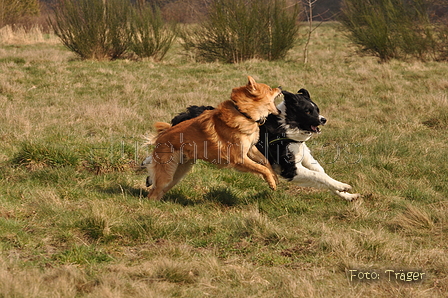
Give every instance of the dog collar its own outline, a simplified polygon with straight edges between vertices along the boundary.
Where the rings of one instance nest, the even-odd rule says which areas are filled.
[[[299,141],[288,138],[279,138],[269,141],[269,145],[270,145],[280,142],[285,141],[291,143],[303,143],[303,141]]]
[[[277,143],[281,142],[285,142],[287,143],[286,146],[290,143],[303,143],[303,141],[298,141],[288,138],[279,138],[272,140],[268,142],[268,146],[272,146],[276,144]],[[270,157],[274,160],[275,160],[279,157],[274,156],[272,150],[268,150],[269,153],[268,153]]]
[[[237,104],[233,101],[232,101],[236,110],[245,117],[249,120],[253,121],[259,124],[259,125],[263,125],[265,123],[265,119],[254,120],[253,118],[252,118],[246,113],[240,110]]]

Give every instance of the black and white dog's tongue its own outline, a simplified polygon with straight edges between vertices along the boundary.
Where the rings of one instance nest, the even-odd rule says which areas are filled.
[[[320,132],[320,128],[317,126],[311,126],[312,131],[318,133]]]

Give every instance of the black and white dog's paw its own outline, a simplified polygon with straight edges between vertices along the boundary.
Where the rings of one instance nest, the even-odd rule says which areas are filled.
[[[338,191],[334,191],[335,194],[340,197],[348,201],[354,201],[360,198],[361,196],[362,195],[355,193],[357,194],[350,194],[352,193]]]
[[[335,183],[337,184],[332,185],[333,189],[340,192],[347,192],[351,190],[352,188],[353,187],[348,184],[340,182]]]
[[[359,198],[360,196],[360,194],[353,194],[348,192],[352,189],[352,186],[348,184],[337,181],[337,183],[331,186],[334,187],[331,189],[333,193],[334,193],[338,196],[348,201],[353,201]]]

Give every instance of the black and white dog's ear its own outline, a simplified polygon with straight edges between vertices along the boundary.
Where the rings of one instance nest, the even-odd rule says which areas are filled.
[[[301,88],[303,89],[300,89],[297,93],[306,97],[310,98],[310,96],[309,92],[305,89]]]

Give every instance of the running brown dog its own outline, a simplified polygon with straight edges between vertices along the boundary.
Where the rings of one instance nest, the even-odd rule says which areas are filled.
[[[247,85],[232,89],[230,100],[223,101],[216,109],[206,111],[196,118],[188,120],[174,126],[161,122],[154,123],[158,134],[154,142],[155,148],[151,157],[151,161],[147,166],[150,178],[151,188],[148,195],[150,199],[160,200],[163,196],[187,174],[197,159],[204,160],[216,164],[220,167],[231,167],[240,171],[249,172],[262,176],[274,191],[278,182],[277,177],[267,160],[259,150],[254,146],[257,142],[259,137],[259,125],[263,123],[269,114],[279,114],[273,100],[282,93],[278,88],[271,88],[264,84],[258,83],[249,75]]]

